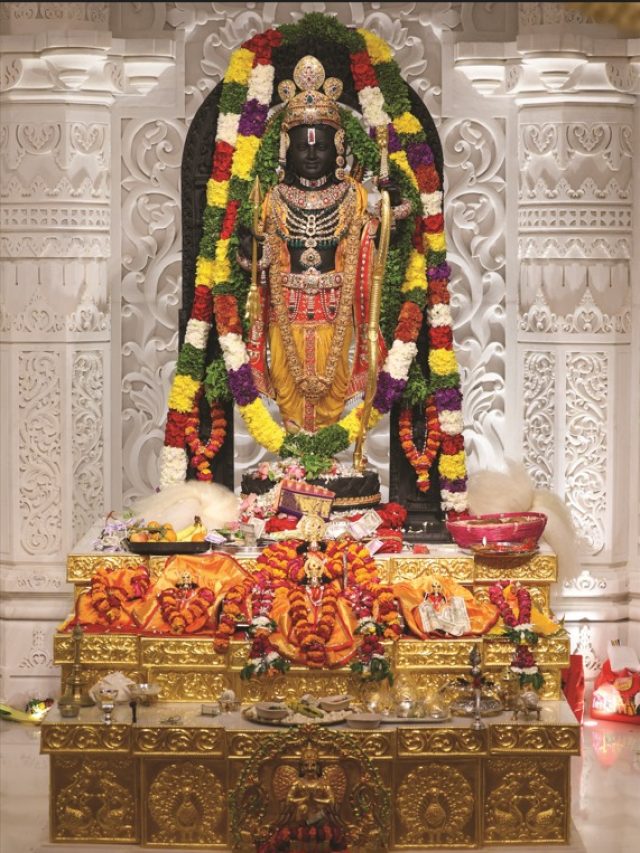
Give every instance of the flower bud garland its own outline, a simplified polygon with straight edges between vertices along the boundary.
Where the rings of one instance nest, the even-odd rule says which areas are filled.
[[[209,588],[201,588],[187,594],[187,598],[183,589],[172,587],[161,592],[158,596],[158,602],[163,619],[169,626],[171,633],[178,635],[185,633],[192,633],[198,630],[206,623],[209,613],[209,609],[214,602],[214,594]]]
[[[516,644],[513,658],[510,665],[510,669],[519,676],[520,686],[530,685],[536,690],[540,689],[544,682],[530,647],[538,643],[538,636],[533,629],[531,622],[532,606],[531,596],[527,588],[516,583],[507,581],[500,581],[489,588],[489,599],[497,608],[505,626],[504,636]],[[517,605],[517,614],[508,602],[505,595],[508,590],[515,594]]]

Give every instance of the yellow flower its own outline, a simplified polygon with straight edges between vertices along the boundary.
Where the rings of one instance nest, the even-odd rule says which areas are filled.
[[[444,232],[440,232],[433,234],[425,233],[425,247],[435,252],[443,252],[446,248],[446,244]]]
[[[250,178],[255,156],[260,144],[260,139],[254,135],[245,137],[239,135],[236,142],[236,150],[233,157],[232,170],[232,175],[245,180]]]
[[[247,85],[253,65],[254,57],[254,53],[246,48],[240,48],[232,54],[224,79],[225,83],[233,82],[243,85]]]
[[[398,133],[411,134],[418,133],[423,129],[418,119],[409,112],[405,112],[393,120],[393,125]]]
[[[358,29],[357,32],[362,36],[365,41],[366,47],[372,64],[379,64],[391,61],[392,57],[392,53],[388,44],[378,36],[372,32],[364,29]]]
[[[412,249],[405,273],[405,278],[401,288],[401,292],[406,292],[415,288],[427,289],[427,284],[425,260],[425,256],[414,249]]]
[[[187,375],[176,375],[174,379],[168,402],[169,408],[182,413],[190,412],[193,407],[196,393],[200,387],[200,382]]]
[[[417,179],[408,161],[406,152],[402,151],[391,153],[390,160],[392,161],[408,176],[415,188],[418,188]]]
[[[339,426],[343,427],[349,434],[349,443],[355,442],[360,430],[360,416],[363,410],[364,404],[361,403],[339,422]],[[370,429],[377,423],[381,416],[377,409],[372,407],[367,428]]]
[[[230,240],[229,238],[218,240],[216,244],[216,259],[220,260],[228,258],[228,251]]]
[[[216,244],[216,254],[212,272],[212,283],[218,285],[228,281],[231,275],[231,268],[228,256],[229,238],[218,240]]]
[[[429,366],[432,372],[441,375],[447,375],[457,371],[457,363],[455,355],[453,351],[440,348],[431,350],[428,357]]]
[[[274,453],[278,452],[285,438],[285,430],[277,425],[267,410],[259,397],[247,405],[238,408],[253,438],[269,451]]]
[[[224,208],[227,204],[228,196],[229,181],[225,181],[221,182],[210,179],[207,183],[207,205]]]
[[[464,478],[466,474],[465,457],[464,450],[454,455],[449,456],[444,454],[441,455],[439,463],[439,471],[442,476],[448,479],[453,480]]]
[[[214,260],[198,256],[196,263],[196,268],[195,285],[204,285],[211,288],[213,282],[214,268],[215,264]]]

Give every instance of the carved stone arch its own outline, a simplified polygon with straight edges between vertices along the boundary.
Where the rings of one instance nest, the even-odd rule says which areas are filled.
[[[179,322],[179,346],[182,346],[194,295],[195,268],[202,231],[202,223],[206,202],[206,183],[210,177],[222,81],[212,91],[197,110],[186,137],[182,165],[182,219],[183,247],[182,270],[182,305]],[[390,449],[390,500],[400,502],[410,510],[409,521],[415,525],[427,521],[432,523],[430,539],[437,540],[444,538],[440,505],[437,460],[431,468],[432,487],[426,497],[417,490],[415,473],[402,451],[398,437],[398,406],[391,412]],[[333,76],[338,76],[345,82],[340,102],[360,113],[358,100],[350,71],[349,55],[345,47],[303,39],[280,60],[277,49],[272,53],[275,70],[273,107],[281,101],[277,93],[278,82],[292,77],[295,64],[305,55],[331,56]],[[435,164],[441,180],[443,176],[443,151],[435,123],[425,104],[409,84],[408,89],[412,112],[422,124],[434,155]],[[233,458],[233,432],[230,427],[224,445],[211,463],[214,479],[232,489],[234,485]],[[208,344],[206,363],[221,353],[214,328]],[[418,341],[419,363],[427,364],[427,336],[424,328]],[[210,414],[205,403],[201,411],[201,428],[203,437],[210,430]],[[227,423],[233,425],[233,404],[229,403],[225,408]],[[193,476],[190,467],[187,476]]]

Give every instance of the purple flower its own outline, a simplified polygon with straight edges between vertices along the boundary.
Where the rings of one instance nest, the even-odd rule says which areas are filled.
[[[452,480],[442,477],[440,479],[440,487],[451,492],[462,492],[466,490],[467,483],[466,478]]]
[[[406,386],[406,380],[398,379],[394,379],[390,374],[385,371],[381,371],[378,377],[377,390],[373,402],[373,406],[382,414],[389,412],[392,406],[399,398]]]
[[[243,136],[247,136],[254,135],[259,137],[263,134],[268,112],[268,105],[260,104],[256,99],[252,99],[246,102],[238,126],[238,133]]]
[[[390,154],[400,151],[402,147],[399,136],[393,124],[388,124],[388,150]]]
[[[460,391],[456,388],[437,389],[435,393],[436,407],[439,412],[445,410],[456,411],[461,409],[462,401],[462,396]]]
[[[451,269],[449,265],[445,262],[437,266],[429,267],[427,271],[427,275],[429,280],[435,280],[449,278],[451,273]]]
[[[245,406],[252,402],[258,395],[254,383],[250,365],[246,363],[236,370],[232,370],[228,371],[228,380],[231,391],[235,401],[239,406]]]
[[[430,165],[435,160],[430,146],[425,142],[419,142],[417,143],[412,143],[407,146],[407,158],[410,165],[414,170],[421,165]]]

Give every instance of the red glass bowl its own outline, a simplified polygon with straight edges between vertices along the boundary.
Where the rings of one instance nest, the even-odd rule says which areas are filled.
[[[521,513],[505,513],[470,517],[446,522],[447,529],[456,543],[461,547],[470,549],[480,545],[488,545],[492,543],[511,543],[516,544],[528,541],[529,547],[536,545],[545,527],[547,519],[546,514],[534,512],[525,512]]]

